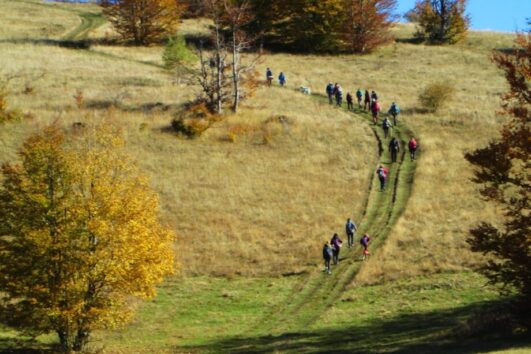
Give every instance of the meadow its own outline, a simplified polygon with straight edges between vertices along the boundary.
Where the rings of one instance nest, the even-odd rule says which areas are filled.
[[[257,68],[261,74],[267,67],[287,73],[288,88],[260,87],[236,115],[228,114],[197,140],[180,138],[169,130],[171,118],[183,103],[193,97],[197,88],[184,83],[162,67],[162,46],[136,48],[105,43],[113,31],[100,16],[98,6],[46,3],[35,0],[0,0],[0,80],[17,75],[6,84],[9,108],[29,113],[25,121],[5,123],[0,130],[0,162],[16,160],[16,150],[28,134],[54,121],[69,130],[74,122],[114,124],[122,127],[131,154],[160,196],[162,218],[177,232],[176,249],[181,265],[180,274],[163,284],[156,299],[141,305],[135,321],[123,330],[97,333],[93,346],[110,353],[195,352],[325,352],[337,344],[337,352],[486,352],[523,353],[531,347],[522,339],[491,337],[488,341],[470,320],[482,309],[495,307],[502,301],[493,287],[485,285],[485,279],[469,271],[483,260],[469,251],[465,242],[469,228],[480,220],[495,220],[500,212],[480,201],[464,153],[481,146],[496,136],[504,117],[496,114],[505,85],[502,75],[490,61],[491,50],[511,48],[513,35],[473,31],[465,42],[449,47],[435,47],[408,43],[414,28],[404,25],[394,29],[398,41],[366,56],[267,54]],[[341,83],[345,90],[368,89],[378,91],[385,112],[393,100],[402,108],[399,125],[412,131],[419,142],[421,152],[407,204],[370,260],[363,263],[345,288],[312,325],[293,332],[272,331],[264,325],[281,304],[290,302],[311,275],[321,269],[321,245],[335,232],[342,232],[346,218],[362,219],[369,195],[369,188],[379,156],[373,131],[362,114],[352,114],[297,92],[298,86],[308,86],[315,92],[322,92],[329,81]],[[418,104],[418,93],[431,82],[446,82],[456,87],[455,95],[439,113],[425,113]],[[44,336],[35,341],[10,330],[0,330],[0,348],[47,348],[54,336]],[[185,20],[180,31],[190,34],[205,30],[206,21]],[[71,49],[63,44],[88,38],[89,47]],[[347,262],[358,262],[357,254],[345,253]]]

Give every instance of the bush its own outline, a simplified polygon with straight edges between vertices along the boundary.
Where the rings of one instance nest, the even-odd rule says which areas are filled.
[[[174,131],[188,138],[195,138],[199,136],[210,127],[214,120],[206,107],[203,103],[193,103],[183,108],[185,109],[181,112],[172,120],[171,125]]]
[[[189,49],[183,36],[175,36],[177,37],[170,38],[167,44],[166,44],[162,58],[164,63],[164,66],[168,69],[172,69],[178,66],[184,66],[191,63],[195,62],[197,58],[193,51]]]
[[[419,100],[423,108],[431,112],[435,112],[442,107],[442,105],[450,99],[454,92],[453,86],[443,83],[435,83],[429,85],[421,92],[419,96]]]
[[[21,112],[17,110],[8,110],[7,105],[8,104],[7,99],[7,94],[6,90],[2,89],[0,89],[0,124],[3,123],[10,121],[19,121],[23,119],[25,115]]]

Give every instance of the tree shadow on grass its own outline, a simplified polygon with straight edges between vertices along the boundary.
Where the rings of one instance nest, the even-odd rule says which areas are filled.
[[[219,341],[198,347],[176,347],[174,352],[203,352],[250,353],[258,354],[276,352],[309,353],[447,353],[469,354],[479,352],[531,346],[531,340],[524,335],[515,335],[504,332],[497,327],[511,328],[499,322],[476,321],[473,327],[466,320],[473,318],[480,318],[486,313],[491,313],[493,308],[500,306],[500,302],[490,302],[460,308],[422,313],[401,315],[388,320],[376,320],[360,326],[354,326],[341,329],[327,329],[295,333],[287,333],[276,336],[271,335],[259,337],[237,337]]]
[[[0,338],[0,354],[51,354],[57,352],[57,348],[39,343],[36,341],[31,339],[23,340],[25,339]]]

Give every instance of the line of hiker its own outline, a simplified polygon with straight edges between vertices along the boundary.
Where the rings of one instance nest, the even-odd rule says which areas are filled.
[[[331,263],[336,266],[339,262],[339,256],[343,243],[338,234],[335,232],[330,241],[325,243],[323,247],[323,256],[325,267],[324,271],[329,274],[331,274]],[[345,231],[347,238],[348,249],[354,247],[355,234],[358,229],[358,227],[351,218],[348,218],[345,227]],[[362,252],[363,256],[362,260],[365,260],[369,257],[370,253],[368,249],[370,238],[368,234],[364,234],[359,241],[363,249]]]
[[[273,78],[274,78],[272,70],[268,67],[266,70],[266,80],[267,86],[272,86]],[[279,85],[281,86],[285,86],[287,81],[286,75],[282,72],[281,71],[278,77]]]

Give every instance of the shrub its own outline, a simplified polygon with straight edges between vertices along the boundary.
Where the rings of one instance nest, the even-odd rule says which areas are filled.
[[[419,100],[423,108],[431,112],[435,112],[442,107],[443,104],[449,100],[454,92],[453,86],[443,83],[435,83],[429,85],[421,92],[419,96]]]
[[[189,49],[183,36],[175,36],[177,37],[170,38],[165,47],[164,52],[162,57],[164,65],[167,69],[172,69],[178,66],[186,65],[195,62],[197,58],[193,51]]]
[[[7,100],[7,91],[4,89],[0,89],[0,124],[5,122],[12,121],[19,121],[23,119],[25,115],[21,112],[17,110],[9,110],[7,107],[8,103]]]
[[[204,103],[193,103],[186,106],[182,112],[179,112],[177,116],[172,120],[171,125],[174,131],[188,138],[194,138],[198,137],[209,128],[214,121],[214,119],[206,107]]]

